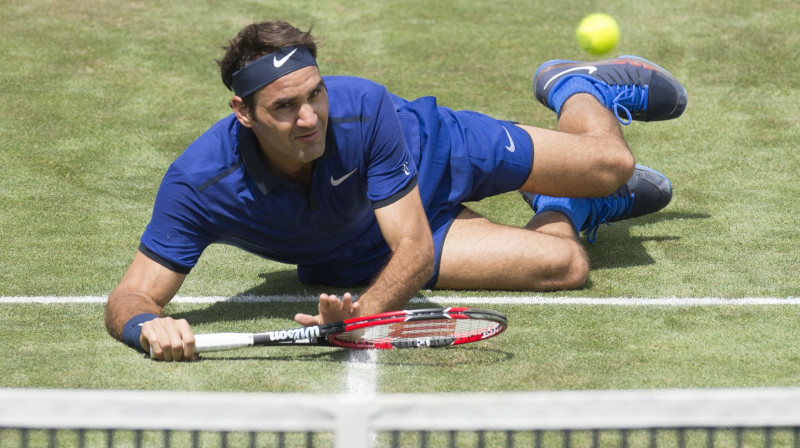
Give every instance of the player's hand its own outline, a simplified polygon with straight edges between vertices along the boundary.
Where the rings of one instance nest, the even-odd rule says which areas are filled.
[[[314,316],[302,313],[295,314],[295,321],[301,325],[306,326],[320,325],[327,323],[341,321],[360,316],[360,303],[354,302],[351,293],[345,293],[341,300],[335,295],[321,294],[318,306],[319,314]]]
[[[145,351],[151,353],[154,359],[166,361],[190,361],[196,359],[194,334],[188,322],[184,319],[176,320],[170,317],[153,319],[143,324],[140,342]]]

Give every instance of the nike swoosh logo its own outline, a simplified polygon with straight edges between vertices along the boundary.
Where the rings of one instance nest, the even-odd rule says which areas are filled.
[[[273,63],[275,68],[279,68],[286,63],[297,50],[297,48],[293,50],[287,55],[280,59],[279,58],[278,60],[276,55],[273,59]]]
[[[511,146],[506,145],[505,148],[506,149],[510,152],[515,152],[515,145],[513,140],[510,134],[507,129],[503,126],[503,128],[507,135],[510,145]]]
[[[356,168],[338,179],[333,179],[335,178],[331,175],[330,179],[331,185],[335,187],[339,185],[357,171],[357,168]]]
[[[580,67],[574,67],[570,69],[564,70],[563,72],[559,73],[554,76],[544,85],[543,90],[546,90],[548,85],[556,79],[568,73],[575,71],[582,70],[586,70],[590,75],[594,73],[598,68],[594,66],[582,66]]]

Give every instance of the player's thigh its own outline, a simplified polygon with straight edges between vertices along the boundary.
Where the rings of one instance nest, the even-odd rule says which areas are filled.
[[[615,136],[604,134],[573,134],[528,126],[518,125],[530,135],[534,145],[534,163],[529,177],[521,188],[526,191],[553,196],[584,197],[603,196],[612,192],[630,177],[633,165],[633,157],[623,140]]]
[[[452,223],[443,244],[439,272],[435,288],[444,289],[484,289],[544,291],[578,287],[585,283],[588,269],[585,253],[579,242],[570,238],[562,238],[536,231],[497,224],[465,208]]]

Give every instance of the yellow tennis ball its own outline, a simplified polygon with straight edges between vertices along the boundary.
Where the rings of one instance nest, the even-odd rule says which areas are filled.
[[[583,18],[578,27],[576,33],[576,37],[580,47],[589,53],[595,55],[600,55],[605,54],[611,51],[617,46],[620,36],[620,30],[618,25],[614,18],[607,14],[601,13],[594,13]]]

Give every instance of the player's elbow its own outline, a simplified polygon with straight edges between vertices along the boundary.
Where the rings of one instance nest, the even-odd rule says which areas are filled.
[[[121,339],[121,335],[122,329],[118,323],[119,319],[117,316],[119,314],[118,310],[117,298],[113,292],[109,297],[106,303],[104,317],[104,321],[106,329],[109,334],[117,339]]]
[[[433,240],[431,235],[428,233],[420,242],[419,246],[420,272],[419,277],[423,284],[427,282],[434,274],[435,258],[435,253]]]

